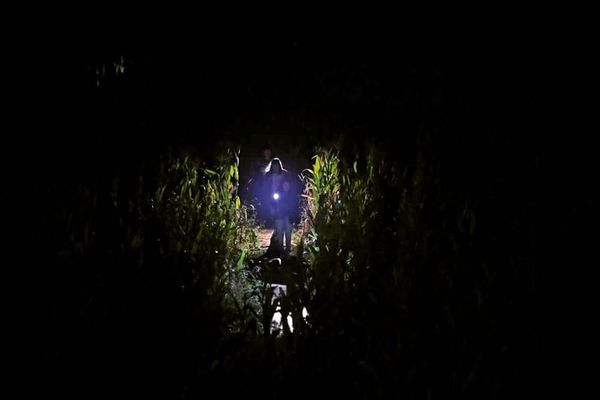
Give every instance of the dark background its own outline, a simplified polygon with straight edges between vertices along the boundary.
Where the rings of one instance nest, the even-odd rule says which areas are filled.
[[[595,326],[600,315],[597,300],[598,274],[596,177],[598,142],[595,117],[596,92],[591,89],[590,64],[595,47],[581,38],[539,35],[533,38],[518,37],[499,40],[314,40],[257,38],[198,42],[193,49],[179,50],[167,46],[137,51],[109,48],[56,50],[52,48],[20,50],[14,57],[19,62],[18,74],[11,77],[18,88],[8,118],[16,123],[2,135],[5,214],[4,225],[9,293],[15,296],[10,308],[15,319],[13,341],[24,344],[16,353],[15,381],[24,380],[19,371],[29,370],[28,358],[39,344],[36,332],[43,324],[37,311],[51,258],[44,227],[48,197],[68,198],[82,181],[102,189],[117,169],[135,174],[140,163],[152,163],[167,146],[188,148],[210,160],[217,142],[224,140],[241,145],[243,160],[252,158],[267,140],[298,170],[305,166],[315,146],[338,136],[361,143],[365,138],[385,144],[396,157],[411,157],[417,146],[418,132],[427,131],[425,142],[441,168],[443,180],[458,193],[472,192],[483,242],[480,251],[506,261],[506,270],[497,285],[509,287],[514,296],[514,307],[501,310],[509,324],[502,335],[515,337],[507,363],[527,366],[529,391],[560,397],[553,389],[579,390],[595,378]],[[115,74],[112,63],[123,55],[125,73]],[[520,274],[520,266],[535,264],[533,277]],[[95,70],[104,64],[108,72],[99,79]]]

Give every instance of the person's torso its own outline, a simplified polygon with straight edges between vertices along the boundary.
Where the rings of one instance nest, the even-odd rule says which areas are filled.
[[[275,210],[276,218],[293,217],[295,210],[296,205],[295,198],[291,191],[286,192],[280,192],[279,197],[275,202]]]
[[[281,191],[281,187],[283,182],[283,174],[274,174],[271,181],[271,190],[273,193]]]

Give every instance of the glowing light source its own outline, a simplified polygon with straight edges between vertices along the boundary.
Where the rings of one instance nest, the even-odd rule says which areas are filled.
[[[276,200],[278,200],[280,197],[279,193],[274,193],[273,195],[273,199]]]
[[[274,332],[279,337],[283,335],[283,325],[284,317],[281,311],[281,306],[277,305],[271,321],[270,331],[273,335]],[[293,320],[291,313],[288,313],[285,319],[289,328],[291,333],[294,331]],[[306,318],[310,315],[304,306],[302,312],[302,316],[305,322],[308,322]],[[276,285],[280,290],[282,285]],[[280,291],[280,295],[282,294]]]
[[[303,307],[302,312],[302,316],[305,320],[306,319],[308,315],[309,315],[307,310],[306,307]]]

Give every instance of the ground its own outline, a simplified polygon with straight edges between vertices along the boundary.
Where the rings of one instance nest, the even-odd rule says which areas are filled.
[[[261,254],[264,254],[268,248],[270,243],[270,240],[274,230],[273,229],[259,228],[258,228],[256,232],[258,244],[260,251]]]
[[[256,231],[258,246],[258,252],[251,254],[252,264],[259,266],[261,279],[271,284],[286,285],[293,281],[297,271],[298,264],[294,254],[296,247],[299,242],[301,237],[299,232],[295,230],[292,235],[292,249],[290,258],[272,258],[267,256],[266,253],[269,247],[270,241],[274,230],[266,228],[257,228]]]
[[[271,238],[273,234],[274,229],[262,228],[257,228],[256,232],[258,245],[259,249],[259,253],[260,255],[264,254],[267,250],[269,246]],[[292,234],[292,252],[293,252],[297,244],[300,239],[300,235],[295,229]]]

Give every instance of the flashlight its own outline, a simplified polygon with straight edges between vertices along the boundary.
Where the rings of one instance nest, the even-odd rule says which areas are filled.
[[[274,200],[278,200],[280,196],[279,193],[275,193],[274,192],[273,197]]]

